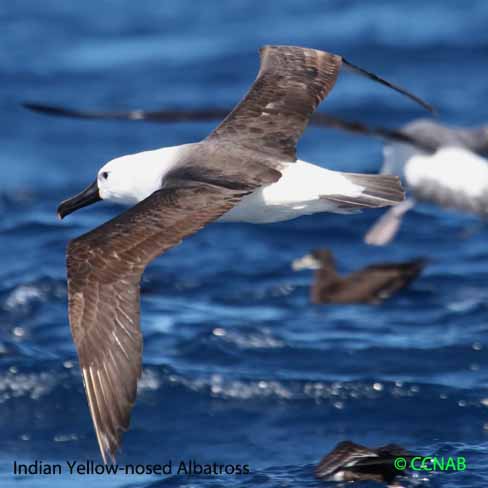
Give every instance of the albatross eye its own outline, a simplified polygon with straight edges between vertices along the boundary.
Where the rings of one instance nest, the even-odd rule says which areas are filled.
[[[105,171],[101,173],[101,177],[106,180],[107,178],[108,180],[109,173],[106,171]]]

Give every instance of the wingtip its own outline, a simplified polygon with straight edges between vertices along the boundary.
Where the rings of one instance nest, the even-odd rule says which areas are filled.
[[[99,446],[101,455],[102,457],[103,464],[107,465],[108,463],[107,454],[101,446]]]
[[[439,110],[435,107],[431,105],[430,106],[431,110],[431,114],[435,117],[438,117],[439,115]]]
[[[421,106],[433,115],[437,115],[437,110],[430,104],[421,98],[402,87],[391,82],[385,79],[350,62],[346,58],[342,57],[342,63],[351,71],[355,73],[368,78],[374,81],[384,85],[400,93],[409,98]]]
[[[21,103],[20,101],[20,106],[31,111],[33,111],[37,112],[38,110],[38,105],[35,103],[27,101],[22,101]]]
[[[105,448],[100,445],[99,446],[100,452],[102,459],[104,465],[115,465],[116,463],[116,449],[113,449],[113,450],[109,447]]]
[[[97,439],[101,456],[104,464],[107,465],[112,465],[116,464],[116,454],[120,446],[117,442],[115,445],[109,443],[98,431],[96,431]]]
[[[107,449],[105,452],[100,445],[100,450],[104,465],[115,465],[116,463],[116,458],[115,454],[116,452],[115,450]]]
[[[44,104],[28,101],[22,101],[20,104],[22,107],[32,112],[41,114],[58,115],[63,115],[64,110],[62,108],[48,105],[42,105]]]

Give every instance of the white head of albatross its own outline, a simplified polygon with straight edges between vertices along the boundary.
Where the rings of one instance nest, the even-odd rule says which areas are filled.
[[[143,200],[162,187],[165,176],[177,162],[178,154],[181,154],[186,146],[165,147],[164,148],[127,155],[115,158],[106,163],[98,172],[96,180],[76,196],[62,202],[58,208],[58,214],[61,219],[76,210],[100,200],[105,200],[117,203],[128,204],[134,204]]]

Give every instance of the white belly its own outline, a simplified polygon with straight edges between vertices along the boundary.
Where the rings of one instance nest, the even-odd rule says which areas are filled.
[[[282,176],[277,182],[262,188],[243,198],[239,204],[218,220],[222,222],[270,223],[288,220],[304,215],[322,212],[349,213],[323,197],[327,195],[347,195],[358,196],[364,188],[353,184],[339,172],[332,171],[313,164],[298,160],[293,163],[283,163]]]
[[[381,172],[400,176],[410,190],[415,191],[427,186],[440,190],[444,189],[476,197],[486,193],[488,189],[488,161],[469,150],[465,148],[456,146],[448,146],[440,148],[432,155],[403,144],[388,144],[384,150],[384,164]]]
[[[382,172],[396,174],[401,177],[408,190],[412,192],[415,199],[439,205],[446,208],[453,208],[485,215],[488,213],[488,161],[466,148],[458,146],[448,146],[442,147],[432,154],[416,150],[410,146],[403,144],[392,144],[385,147],[384,153],[385,159]]]
[[[405,168],[405,178],[408,186],[414,189],[429,184],[457,193],[463,193],[468,197],[477,198],[485,194],[488,190],[488,161],[466,149],[458,147],[446,147],[439,150],[431,156],[418,155],[411,158]]]

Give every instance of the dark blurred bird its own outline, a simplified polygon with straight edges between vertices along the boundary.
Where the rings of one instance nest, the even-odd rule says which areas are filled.
[[[368,266],[345,277],[341,277],[337,272],[335,262],[331,251],[327,249],[320,249],[294,261],[291,265],[295,271],[306,269],[312,269],[316,270],[310,293],[311,302],[317,304],[334,303],[338,304],[357,303],[379,304],[406,286],[419,275],[427,264],[426,259],[417,259],[409,262],[376,264]]]
[[[409,461],[416,455],[395,444],[390,444],[376,448],[370,448],[348,441],[342,441],[334,449],[322,459],[315,469],[315,476],[324,481],[375,481],[386,484],[391,488],[401,486],[396,483],[396,478],[405,474],[405,469],[397,469],[394,464],[395,459],[400,457],[405,459],[408,467]]]

